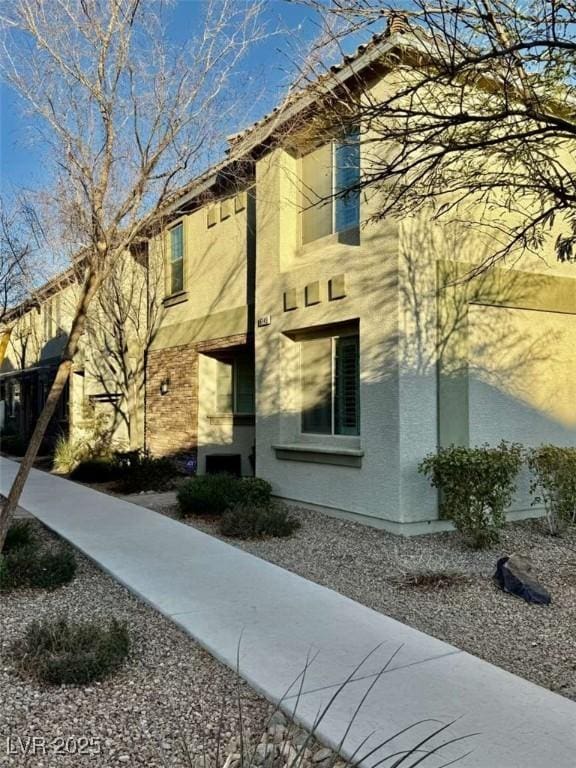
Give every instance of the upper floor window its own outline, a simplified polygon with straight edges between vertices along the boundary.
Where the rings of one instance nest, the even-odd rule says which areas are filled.
[[[184,289],[184,247],[183,224],[180,223],[170,229],[170,280],[169,282],[171,294],[178,293]]]
[[[306,244],[324,236],[358,227],[360,220],[360,197],[359,192],[360,170],[360,147],[358,130],[350,131],[343,137],[330,141],[302,158],[302,184],[303,188],[302,215],[302,243]]]
[[[46,341],[52,338],[54,334],[53,325],[53,318],[54,320],[52,302],[51,300],[46,300],[43,306],[44,334],[44,340]]]
[[[303,433],[347,435],[360,435],[359,364],[359,337],[357,333],[338,335],[330,335],[301,342],[301,374],[302,408],[301,427]]]

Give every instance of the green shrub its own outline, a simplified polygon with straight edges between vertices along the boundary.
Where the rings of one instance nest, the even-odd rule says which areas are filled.
[[[70,474],[75,468],[79,462],[87,458],[89,454],[88,447],[85,442],[74,441],[62,434],[57,437],[53,455],[53,469],[57,472],[63,474]]]
[[[72,550],[66,547],[63,547],[56,550],[48,550],[40,553],[36,561],[31,580],[31,586],[39,588],[54,589],[72,581],[76,575],[77,565],[75,556]]]
[[[119,472],[118,467],[112,459],[101,457],[99,458],[91,458],[80,461],[70,475],[71,479],[79,482],[88,483],[100,483],[112,481],[118,478]]]
[[[552,535],[559,535],[565,526],[576,523],[576,448],[544,445],[527,451],[527,462],[532,474],[530,488],[533,498],[533,505],[544,505],[549,530]]]
[[[453,521],[456,527],[474,548],[481,548],[495,544],[499,538],[499,530],[505,525],[505,510],[512,498],[515,488],[515,480],[522,463],[522,447],[516,444],[508,444],[503,441],[497,448],[491,448],[487,445],[471,448],[453,446],[439,449],[438,453],[426,456],[419,466],[419,471],[429,478],[433,486],[442,490],[441,512],[443,516]]]
[[[180,513],[184,516],[192,514],[205,515],[221,515],[240,500],[240,480],[233,476],[225,474],[208,474],[196,477],[183,483],[177,492],[177,497]]]
[[[7,591],[25,587],[53,589],[70,582],[75,576],[77,565],[73,551],[66,547],[62,547],[52,550],[41,550],[35,542],[15,549],[2,552],[2,567],[0,571],[0,591]]]
[[[166,487],[177,473],[177,468],[170,458],[153,458],[147,454],[135,451],[115,455],[115,461],[116,473],[118,477],[118,490],[127,494],[150,490],[160,490]]]
[[[113,452],[112,433],[105,414],[100,414],[86,420],[88,427],[83,437],[73,440],[62,433],[57,439],[53,454],[53,469],[59,473],[70,474],[79,464],[89,460],[112,459]],[[98,482],[89,480],[85,482]]]
[[[105,678],[119,667],[128,656],[130,641],[126,625],[113,619],[108,627],[93,623],[72,623],[63,618],[31,623],[22,639],[14,644],[12,652],[19,669],[26,674],[30,674],[42,682],[52,685],[68,684],[80,685]]]
[[[271,505],[271,485],[263,479],[250,477],[243,478],[221,473],[223,474],[202,475],[187,481],[183,483],[178,492],[178,500],[180,512],[184,516],[192,514],[207,515],[220,515],[238,503],[259,507],[265,507]]]
[[[35,541],[34,529],[30,520],[15,520],[9,527],[5,540],[3,552],[7,552],[33,545]]]
[[[271,502],[272,487],[268,482],[261,478],[253,477],[247,477],[240,480],[240,486],[239,495],[242,502],[256,506],[268,506]]]
[[[287,508],[279,505],[260,507],[244,502],[240,502],[223,514],[220,523],[220,531],[224,536],[248,539],[257,538],[265,536],[280,537],[288,537],[301,526],[300,522],[292,516]]]

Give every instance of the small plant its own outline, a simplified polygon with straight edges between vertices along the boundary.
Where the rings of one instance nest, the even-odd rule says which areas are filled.
[[[67,547],[61,547],[55,550],[48,550],[40,553],[37,559],[32,573],[31,586],[51,590],[68,583],[72,581],[76,575],[77,567],[76,559],[72,550]]]
[[[130,642],[126,625],[113,619],[108,628],[95,623],[73,623],[64,618],[39,622],[33,622],[28,628],[23,638],[15,643],[12,650],[18,669],[49,685],[73,684],[80,685],[104,678],[120,667],[128,655]]]
[[[53,462],[54,471],[64,474],[71,474],[79,464],[94,459],[111,459],[113,449],[110,429],[105,413],[89,419],[87,430],[83,437],[73,440],[62,433],[58,438],[54,449]],[[89,483],[98,481],[85,481]]]
[[[78,463],[88,456],[88,447],[84,442],[74,441],[62,434],[57,438],[54,450],[53,459],[53,469],[60,474],[69,474],[74,470]]]
[[[362,706],[375,688],[395,667],[389,665],[397,652],[391,655],[375,674],[365,674],[365,663],[370,659],[374,670],[374,656],[379,647],[369,653],[334,687],[318,709],[312,726],[306,729],[298,724],[303,691],[315,659],[305,661],[302,671],[286,689],[261,731],[246,728],[239,664],[234,707],[236,726],[231,740],[227,722],[228,706],[223,699],[217,727],[212,723],[205,728],[199,752],[191,750],[180,724],[175,724],[171,730],[177,736],[178,758],[186,768],[258,768],[262,766],[286,766],[290,768],[308,768],[315,765],[348,768],[361,765],[385,765],[409,768],[423,768],[467,764],[466,759],[474,750],[473,740],[479,733],[463,733],[458,730],[457,718],[449,720],[432,716],[411,720],[409,712],[403,723],[377,737],[361,741],[347,760],[342,754],[348,735],[362,720]],[[320,725],[336,709],[340,710],[341,734],[328,749],[320,741]],[[350,706],[340,700],[348,694],[351,685],[360,704],[353,704],[345,720],[341,714]],[[164,766],[169,765],[164,750],[158,754]],[[285,705],[290,714],[285,716],[281,710]]]
[[[22,546],[8,551],[4,551],[2,555],[2,566],[0,570],[0,591],[7,591],[24,587],[42,588],[51,590],[70,582],[75,577],[77,566],[73,551],[66,547],[62,547],[53,550],[49,549],[43,550],[38,547],[36,543],[31,543],[26,546]]]
[[[220,522],[220,531],[224,536],[248,539],[257,538],[265,536],[280,537],[288,537],[301,526],[301,522],[291,515],[287,507],[276,505],[261,506],[259,507],[247,502],[240,502],[224,513]]]
[[[150,490],[161,490],[169,484],[177,473],[177,468],[171,459],[163,457],[155,458],[141,452],[130,452],[121,454],[116,454],[115,461],[116,474],[118,478],[118,490],[127,494]]]
[[[178,490],[177,497],[180,513],[184,516],[193,514],[202,515],[220,515],[241,500],[241,481],[236,477],[225,474],[206,474],[184,482]]]
[[[119,471],[117,466],[114,461],[108,458],[100,457],[96,458],[91,458],[80,461],[70,475],[71,479],[79,482],[88,483],[102,483],[112,481],[118,478]]]
[[[544,505],[549,532],[553,535],[560,535],[565,526],[576,523],[576,448],[570,447],[559,447],[551,445],[544,445],[527,451],[527,462],[532,474],[530,489],[533,498],[532,505]]]
[[[35,542],[35,537],[33,527],[30,520],[15,520],[9,527],[5,540],[3,552],[8,552],[33,545]]]
[[[505,510],[512,498],[515,488],[515,480],[522,463],[522,447],[516,444],[509,444],[503,441],[498,447],[491,448],[487,445],[471,448],[453,446],[439,449],[438,453],[428,455],[419,466],[419,471],[427,476],[433,486],[440,489],[442,494],[441,511],[443,516],[453,521],[456,527],[474,548],[481,548],[493,545],[499,540],[499,532],[505,523]]]

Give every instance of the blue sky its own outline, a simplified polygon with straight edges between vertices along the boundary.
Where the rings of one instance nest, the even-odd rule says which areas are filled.
[[[269,5],[266,17],[271,28],[280,25],[288,31],[287,35],[270,38],[255,48],[243,64],[247,76],[263,79],[262,99],[255,103],[250,111],[240,117],[239,125],[231,126],[231,131],[239,130],[269,110],[280,98],[289,81],[289,64],[292,53],[291,48],[298,39],[301,50],[303,42],[312,40],[318,32],[317,23],[310,11],[299,5],[280,0],[273,0]],[[23,115],[18,99],[3,83],[0,87],[0,158],[2,194],[10,198],[18,189],[38,188],[45,177],[42,147],[35,137],[33,127]],[[187,30],[193,25],[202,6],[202,0],[179,0],[170,12],[171,17],[168,29],[172,38],[176,43],[187,34]]]

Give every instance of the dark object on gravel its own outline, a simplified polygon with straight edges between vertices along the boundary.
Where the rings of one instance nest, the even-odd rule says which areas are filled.
[[[547,605],[551,603],[551,597],[547,590],[529,575],[527,568],[523,568],[516,558],[512,557],[502,557],[497,561],[496,570],[494,577],[497,584],[503,591],[524,599],[528,603]]]

